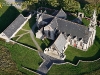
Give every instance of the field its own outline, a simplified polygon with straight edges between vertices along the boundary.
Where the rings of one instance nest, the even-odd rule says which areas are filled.
[[[0,45],[0,75],[14,75],[14,74],[18,75],[22,75],[22,73],[17,69],[16,64],[13,60],[12,61],[11,55],[8,49],[3,46]],[[2,63],[3,63],[3,64],[2,65]]]
[[[10,51],[11,55],[12,58],[15,63],[16,63],[17,67],[19,70],[20,71],[25,74],[30,75],[34,75],[34,74],[22,68],[23,67],[29,68],[30,69],[34,71],[36,71],[39,66],[42,62],[42,60],[38,54],[37,52],[32,50],[19,45],[18,44],[6,43],[4,41],[0,40],[0,45],[2,45],[8,49]]]

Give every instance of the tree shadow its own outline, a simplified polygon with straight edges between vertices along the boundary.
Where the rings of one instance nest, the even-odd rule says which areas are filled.
[[[94,56],[90,57],[79,57],[75,56],[73,60],[74,61],[72,61],[65,59],[66,62],[69,62],[76,65],[77,64],[79,60],[86,61],[93,61],[98,59],[99,57],[100,59],[100,48],[98,51]]]
[[[21,67],[23,67],[32,71],[36,72],[37,70],[26,67],[25,66],[21,64]]]
[[[24,43],[18,42],[19,43],[29,47],[34,49],[38,49],[37,48]]]
[[[46,47],[45,42],[44,44],[43,42],[40,46],[42,49],[43,51]]]
[[[90,3],[85,0],[77,0],[75,1],[79,2],[82,9],[84,8],[86,4],[88,4]]]
[[[100,45],[100,40],[98,36],[95,36],[95,41],[97,41]]]
[[[36,22],[36,14],[32,16],[29,20],[29,27],[32,29],[33,26]]]
[[[17,17],[20,13],[19,12],[14,6],[10,6],[3,14],[0,18],[0,33],[6,29]]]
[[[100,20],[100,14],[98,14],[97,20]]]

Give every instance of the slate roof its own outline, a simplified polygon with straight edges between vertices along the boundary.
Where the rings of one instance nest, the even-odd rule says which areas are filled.
[[[43,13],[41,16],[43,20],[44,21],[48,23],[50,23],[54,17],[50,15],[46,14]]]
[[[74,23],[70,21],[62,19],[57,18],[58,28],[59,31],[60,29],[60,32],[65,32],[67,34],[65,35],[71,34],[72,37],[76,36],[78,40],[81,38],[83,38],[84,43],[87,43],[91,33],[88,29],[88,27],[81,25],[80,25],[76,23]]]
[[[26,20],[22,14],[21,14],[9,25],[3,32],[8,38],[12,38],[11,37],[17,30]]]
[[[61,9],[57,14],[56,17],[64,19],[66,17],[66,13]]]
[[[73,39],[74,36],[76,36],[78,40],[82,38],[83,38],[83,42],[86,43],[87,43],[89,38],[91,34],[91,33],[88,29],[88,27],[81,25],[77,23],[72,22],[67,20],[65,20],[62,18],[66,16],[66,13],[61,9],[60,11],[56,13],[56,17],[55,15],[54,17],[47,14],[43,14],[43,16],[42,16],[44,21],[48,22],[48,23],[51,27],[52,29],[56,29],[55,28],[59,30],[61,31],[59,32],[65,32],[67,36],[69,33]]]
[[[62,54],[62,51],[66,43],[66,40],[63,34],[61,32],[60,34],[56,40],[55,40],[54,44],[58,51],[59,50]]]
[[[55,17],[50,24],[50,25],[52,28],[53,29],[57,28],[58,26],[56,17]]]

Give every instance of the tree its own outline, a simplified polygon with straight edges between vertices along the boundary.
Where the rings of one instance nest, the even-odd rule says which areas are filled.
[[[96,0],[93,2],[90,3],[92,4],[86,4],[84,8],[83,9],[84,12],[86,16],[91,17],[93,13],[93,10],[96,9],[97,13],[97,15],[100,14],[100,3]]]
[[[48,0],[48,4],[54,7],[60,6],[59,5],[58,0]]]
[[[90,4],[86,4],[84,8],[83,9],[84,12],[86,16],[91,17],[93,13],[94,8],[95,9],[94,5]]]
[[[59,3],[62,3],[60,4],[61,6],[64,10],[74,12],[79,10],[80,9],[80,5],[77,1],[73,0],[61,0],[63,1]]]

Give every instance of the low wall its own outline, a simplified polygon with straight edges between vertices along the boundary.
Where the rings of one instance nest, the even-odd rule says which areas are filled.
[[[20,45],[30,49],[38,52],[39,51],[35,49],[22,44],[12,40],[9,41],[15,43],[16,43]]]

